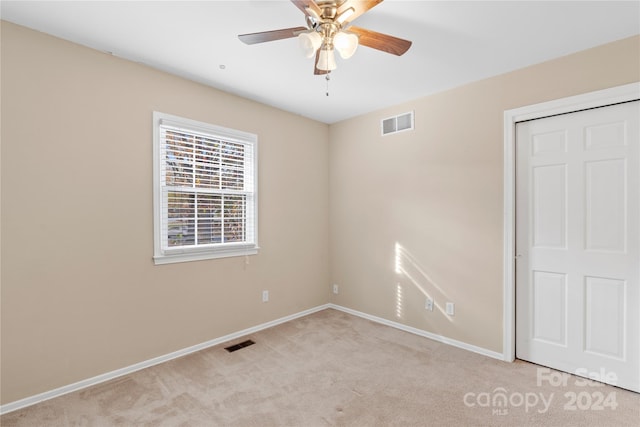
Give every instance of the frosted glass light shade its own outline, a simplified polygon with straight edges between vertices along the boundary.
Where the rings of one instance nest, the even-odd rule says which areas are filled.
[[[335,48],[343,59],[347,59],[351,57],[355,52],[358,46],[358,38],[356,34],[340,31],[335,35],[334,40],[334,46]]]
[[[316,66],[317,69],[325,71],[331,71],[336,69],[335,52],[332,50],[321,49]]]
[[[315,53],[322,43],[322,37],[317,31],[312,31],[299,34],[298,37],[301,49],[302,49],[305,56],[308,58],[314,57]]]

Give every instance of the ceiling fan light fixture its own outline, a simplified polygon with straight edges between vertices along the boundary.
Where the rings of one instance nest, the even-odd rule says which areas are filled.
[[[313,30],[309,32],[304,32],[298,35],[300,46],[304,53],[305,57],[309,58],[313,57],[315,53],[320,47],[322,43],[322,37],[319,33]]]
[[[335,48],[343,59],[347,59],[351,57],[355,52],[358,46],[358,39],[357,35],[349,32],[339,31],[335,36],[333,42]]]
[[[335,54],[333,49],[322,49],[318,56],[318,61],[315,67],[319,70],[326,71],[330,71],[335,70],[337,66],[335,59]]]
[[[359,44],[384,52],[399,56],[403,55],[412,45],[411,41],[359,27],[351,26],[351,22],[384,0],[289,0],[305,15],[306,27],[296,27],[238,35],[239,40],[248,45],[298,37],[300,46],[305,56],[311,58],[315,56],[314,63],[314,75],[326,74],[337,68],[335,54],[336,50],[342,59],[347,59],[354,55]]]

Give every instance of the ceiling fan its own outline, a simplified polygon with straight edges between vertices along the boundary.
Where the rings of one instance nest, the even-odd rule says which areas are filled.
[[[308,58],[315,56],[314,74],[327,74],[336,68],[335,53],[336,49],[341,57],[346,59],[352,56],[359,45],[365,46],[399,56],[404,54],[410,47],[413,42],[385,34],[350,25],[352,21],[383,1],[382,0],[292,0],[290,1],[305,14],[307,27],[296,27],[270,31],[244,34],[238,36],[241,41],[248,45],[296,37],[298,37],[302,48]]]

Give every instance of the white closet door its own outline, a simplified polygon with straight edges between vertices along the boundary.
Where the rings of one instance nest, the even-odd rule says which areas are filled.
[[[640,391],[640,135],[639,131],[640,101],[626,103],[526,122],[517,124],[516,243],[516,354],[518,358],[583,376],[599,372],[600,378],[624,388]]]

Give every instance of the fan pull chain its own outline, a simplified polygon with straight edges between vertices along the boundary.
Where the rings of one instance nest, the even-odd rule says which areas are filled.
[[[325,75],[326,83],[326,95],[328,98],[329,94],[329,85],[330,79],[329,72]]]

